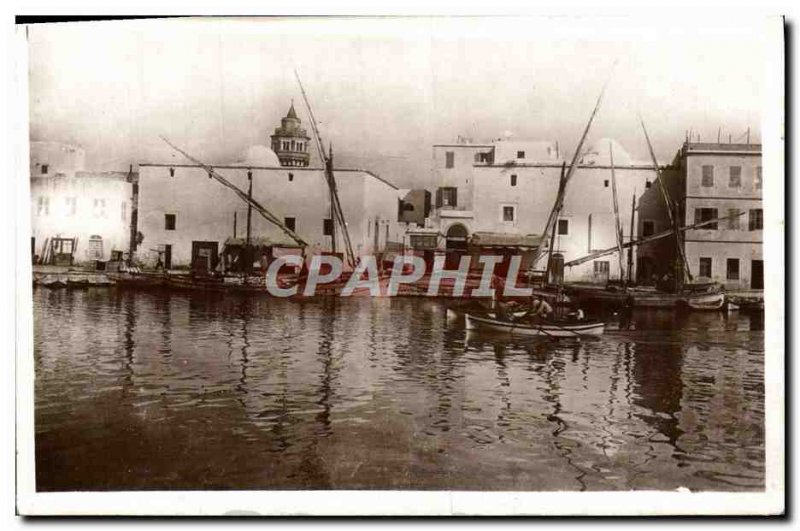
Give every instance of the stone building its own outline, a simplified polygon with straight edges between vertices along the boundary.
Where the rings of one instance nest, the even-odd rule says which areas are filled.
[[[216,267],[226,239],[245,237],[248,204],[209,175],[201,165],[169,163],[140,163],[139,168],[139,230],[144,238],[137,252],[137,259],[145,265],[154,266],[160,259],[167,268],[190,267],[201,254],[208,259],[208,267]],[[214,164],[213,168],[245,193],[252,182],[252,196],[309,244],[308,254],[331,252],[330,196],[323,168],[308,167],[308,139],[292,107],[272,137],[272,145],[279,148],[277,152],[265,146],[253,146],[244,153],[240,162],[229,164]],[[366,170],[336,168],[334,172],[341,204],[354,252],[357,256],[379,254],[402,245],[404,230],[399,220],[400,190],[384,179]],[[251,237],[281,245],[294,244],[278,229],[253,210],[251,220]],[[342,253],[344,248],[341,234],[338,230],[337,252]]]
[[[115,251],[124,255],[129,249],[131,216],[134,205],[133,187],[138,175],[134,172],[96,172],[84,170],[85,153],[81,148],[54,142],[30,142],[30,155],[31,221],[32,225],[31,250],[35,262],[45,261],[51,264],[55,254],[71,255],[72,264],[88,263],[97,260],[110,260]]]
[[[681,239],[689,268],[693,276],[720,282],[730,289],[763,289],[763,221],[761,144],[696,143],[686,142],[677,153],[669,171],[664,174],[664,181],[674,203],[679,227],[740,212],[745,215],[684,233]],[[640,276],[660,276],[665,274],[679,258],[674,239],[669,238],[642,247],[640,251]],[[656,232],[670,228],[669,216],[656,186],[641,198],[640,229],[645,233]]]
[[[556,144],[547,142],[525,142],[501,140],[485,144],[443,144],[433,146],[433,178],[437,187],[431,225],[439,229],[441,239],[437,248],[441,251],[460,252],[481,252],[471,242],[494,242],[491,251],[498,252],[497,241],[510,253],[523,254],[523,264],[537,246],[556,198],[564,160]],[[600,139],[587,149],[568,187],[563,210],[557,222],[554,252],[561,253],[567,261],[616,245],[611,178],[611,149],[613,153],[622,228],[625,242],[631,239],[631,200],[651,187],[656,175],[650,163],[633,161],[622,146],[613,140]],[[611,255],[565,270],[565,280],[604,283],[619,276],[618,255]],[[546,263],[542,260],[536,264],[536,269],[544,270]],[[509,235],[517,236],[517,243]]]

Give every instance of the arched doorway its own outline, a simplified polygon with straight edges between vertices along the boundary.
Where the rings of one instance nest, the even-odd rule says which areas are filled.
[[[457,223],[448,228],[446,235],[446,249],[445,268],[450,269],[455,269],[459,267],[460,259],[462,255],[466,254],[467,250],[468,230],[463,224]]]
[[[447,251],[457,251],[466,252],[467,246],[468,230],[463,224],[457,223],[448,228],[446,235],[446,247]]]

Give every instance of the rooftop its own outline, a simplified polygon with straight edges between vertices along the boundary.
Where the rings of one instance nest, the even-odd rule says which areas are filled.
[[[686,152],[706,152],[729,153],[761,153],[762,149],[761,144],[748,143],[726,143],[704,142],[685,142],[681,148]]]

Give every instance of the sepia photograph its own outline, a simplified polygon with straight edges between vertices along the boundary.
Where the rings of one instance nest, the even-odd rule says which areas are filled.
[[[18,23],[16,27],[17,149],[17,498],[20,515],[315,514],[531,514],[781,514],[784,510],[784,19],[777,17],[660,19],[630,17],[195,17]]]

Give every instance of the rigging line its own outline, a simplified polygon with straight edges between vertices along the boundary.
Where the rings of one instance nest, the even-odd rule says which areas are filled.
[[[577,167],[579,158],[584,144],[594,119],[598,111],[616,65],[618,61],[615,61],[598,97],[593,110],[574,153],[569,169],[565,178],[563,190],[560,191],[546,224],[543,233],[544,235],[548,234],[559,211],[562,209],[567,185],[571,179]],[[534,265],[542,255],[541,251],[538,249],[532,260]]]
[[[202,167],[219,182],[236,193],[242,199],[251,206],[268,221],[275,225],[296,242],[303,247],[309,246],[302,238],[293,231],[287,227],[275,216],[254,199],[240,189],[217,172],[210,166],[197,159],[172,143],[163,136],[159,136],[163,141],[188,159]]]

